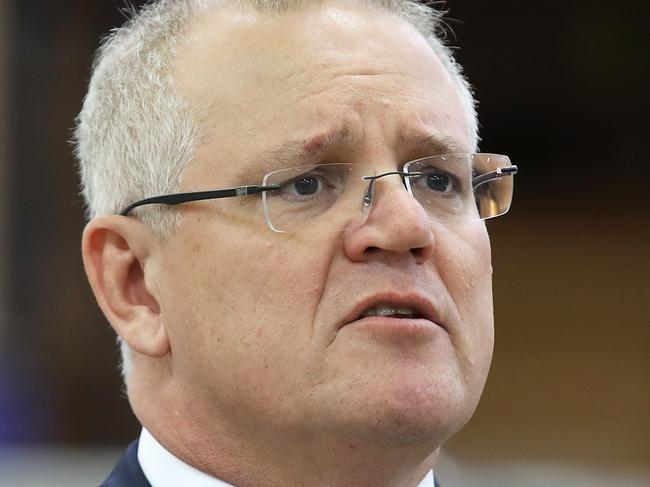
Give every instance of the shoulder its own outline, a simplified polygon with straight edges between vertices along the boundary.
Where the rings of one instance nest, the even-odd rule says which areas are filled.
[[[138,461],[137,455],[138,449],[138,439],[130,444],[106,480],[99,487],[151,487],[142,470]]]

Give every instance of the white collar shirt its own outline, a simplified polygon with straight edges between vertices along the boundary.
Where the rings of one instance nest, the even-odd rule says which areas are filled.
[[[166,450],[144,427],[140,436],[137,455],[139,463],[147,479],[152,487],[177,487],[181,485],[191,487],[235,487],[233,485],[213,477],[199,470],[184,462]],[[433,471],[429,471],[417,487],[434,487]]]

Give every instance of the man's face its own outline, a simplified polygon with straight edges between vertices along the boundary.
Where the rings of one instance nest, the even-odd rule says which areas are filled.
[[[475,221],[450,224],[429,223],[420,206],[406,193],[399,177],[391,176],[378,180],[374,205],[364,225],[346,230],[288,234],[274,233],[266,226],[259,195],[194,203],[183,206],[184,220],[172,238],[165,242],[157,281],[163,318],[171,344],[171,369],[192,410],[229,421],[238,427],[277,429],[315,435],[345,432],[352,438],[393,435],[407,442],[416,437],[448,438],[468,420],[476,406],[488,372],[493,343],[490,247],[484,223]],[[179,92],[207,110],[202,141],[196,159],[184,174],[183,191],[193,191],[260,183],[264,172],[318,162],[370,163],[378,173],[398,170],[407,161],[441,152],[426,141],[428,137],[443,140],[471,153],[469,122],[452,81],[424,39],[411,26],[387,13],[328,6],[273,16],[216,12],[197,22],[190,33],[190,44],[173,74]],[[407,306],[430,319],[359,318],[365,307],[379,304]],[[304,158],[292,151],[267,156],[275,147],[299,141]]]

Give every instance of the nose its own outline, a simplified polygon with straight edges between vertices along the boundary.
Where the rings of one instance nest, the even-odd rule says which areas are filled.
[[[375,192],[373,204],[367,219],[363,225],[346,230],[343,234],[343,249],[348,258],[353,261],[360,262],[388,257],[410,253],[418,264],[424,263],[432,256],[435,246],[435,241],[430,220],[422,206],[409,194],[398,176],[390,176],[375,182]]]

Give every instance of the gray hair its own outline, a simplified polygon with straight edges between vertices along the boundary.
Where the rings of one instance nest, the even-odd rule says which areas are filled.
[[[87,217],[118,213],[131,202],[150,196],[179,192],[184,170],[193,158],[200,136],[201,110],[175,93],[171,73],[176,54],[182,46],[191,20],[197,15],[219,6],[233,5],[265,13],[276,13],[314,3],[327,3],[315,0],[159,0],[147,4],[122,27],[114,29],[103,41],[96,55],[88,90],[75,127],[73,142],[79,163],[82,194],[85,200]],[[348,0],[351,4],[386,10],[404,18],[425,37],[456,85],[470,124],[470,136],[475,147],[478,142],[478,125],[472,90],[445,41],[443,11],[413,0]],[[141,212],[134,210],[162,239],[169,236],[179,219],[178,213],[163,206],[156,205]],[[118,338],[122,353],[122,372],[125,380],[131,369],[131,351],[127,344]]]

